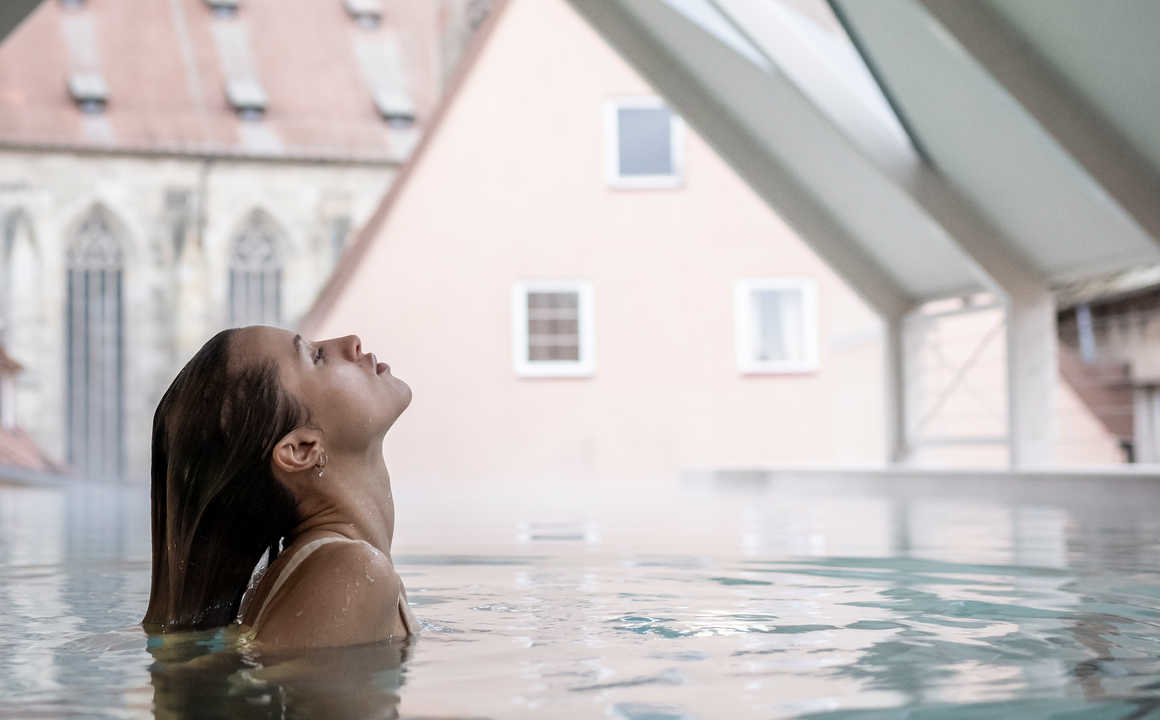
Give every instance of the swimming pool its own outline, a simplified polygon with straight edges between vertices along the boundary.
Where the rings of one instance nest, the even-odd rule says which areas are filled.
[[[631,720],[693,718],[1141,718],[1160,713],[1160,480],[1144,477],[949,475],[814,473],[692,475],[681,489],[595,490],[574,487],[522,491],[397,488],[396,561],[425,630],[416,643],[375,645],[298,657],[257,657],[235,652],[221,632],[151,640],[137,627],[149,594],[148,497],[145,488],[84,486],[55,489],[0,487],[0,717],[151,717],[193,717],[625,718]]]

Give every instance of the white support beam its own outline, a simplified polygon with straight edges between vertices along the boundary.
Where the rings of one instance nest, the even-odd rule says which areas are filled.
[[[907,173],[896,173],[894,178],[953,239],[962,250],[985,273],[989,286],[1003,298],[1007,317],[1008,410],[1010,465],[1016,468],[1043,467],[1053,463],[1056,436],[1055,393],[1058,370],[1055,302],[1047,281],[1004,237],[1003,233],[945,178],[924,163]]]
[[[1058,375],[1056,312],[1054,296],[1046,280],[1004,240],[1002,234],[943,178],[926,167],[905,182],[911,193],[936,221],[948,230],[965,252],[988,274],[1004,303],[1006,314],[1009,449],[1011,466],[1017,468],[1043,467],[1053,464],[1057,434],[1055,395]]]
[[[1160,243],[1160,175],[1053,70],[1031,48],[986,2],[965,2],[961,0],[918,0],[938,21],[1010,95],[1016,99],[1035,119],[1150,235],[1155,242]]]
[[[1012,94],[919,0],[830,0],[907,128],[934,168],[1001,232],[1001,240],[1022,255],[1050,282],[1063,282],[1160,260],[1160,246],[1130,212],[1111,194],[1023,103],[1033,96],[1054,102],[1043,114],[1062,104],[1064,95],[1040,90]],[[1093,130],[1077,137],[1072,144],[1078,147],[1089,141],[1107,145],[1107,136]],[[1065,125],[1078,134],[1081,123],[1055,120],[1057,130]],[[1108,170],[1105,179],[1117,174]]]
[[[1017,249],[1018,244],[946,175],[923,163],[907,171],[891,172],[892,177],[954,240],[959,247],[985,274],[989,284],[1004,300],[1007,318],[1008,407],[1010,462],[1013,467],[1041,467],[1053,462],[1056,433],[1054,394],[1058,372],[1056,346],[1054,298],[1044,274]],[[884,46],[887,37],[858,38],[869,63],[876,64],[876,51],[889,56],[891,68],[907,68],[906,96],[900,100],[894,87],[884,87],[886,93],[904,106],[910,95],[941,81],[936,72],[922,70],[924,62],[937,66],[923,53],[954,52],[943,43],[916,43],[912,52],[894,45]],[[880,25],[891,7],[873,2],[833,0],[846,23],[869,20]],[[933,163],[939,161],[938,148],[929,149]],[[892,6],[896,10],[910,7],[904,2]],[[849,27],[851,34],[858,33],[858,27]]]
[[[907,156],[897,151],[885,124],[861,122],[844,128],[864,153],[888,179],[906,191],[976,265],[974,271],[988,287],[1004,298],[1008,319],[1008,398],[1010,463],[1017,468],[1050,465],[1054,451],[1054,394],[1056,373],[1053,299],[1045,280],[1035,268],[1012,247],[1012,243],[945,178],[923,163],[907,162]],[[784,19],[771,17],[773,6],[738,0],[712,0],[773,64],[793,75],[801,75],[796,84],[820,106],[838,104],[834,96],[825,94],[826,78],[820,75],[817,65],[809,65],[790,51],[794,39]],[[907,432],[909,403],[907,389],[908,348],[902,315],[883,316],[886,327],[886,419],[888,457],[895,463],[907,463],[913,450]],[[826,114],[836,121],[859,117],[856,108],[835,107]],[[871,104],[852,95],[846,102]],[[1041,333],[1045,322],[1049,323],[1050,335]]]

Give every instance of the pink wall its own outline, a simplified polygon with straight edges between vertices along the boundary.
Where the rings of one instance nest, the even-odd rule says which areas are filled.
[[[512,0],[337,303],[311,334],[321,338],[355,332],[414,389],[414,403],[387,438],[387,454],[396,475],[435,480],[536,482],[673,480],[683,468],[813,463],[872,463],[882,460],[880,332],[875,316],[693,132],[686,132],[685,186],[677,190],[611,190],[604,181],[603,102],[613,95],[651,95],[651,90],[560,0]],[[732,288],[739,276],[813,276],[820,287],[820,371],[798,375],[742,377],[735,367]],[[515,279],[586,279],[594,284],[597,370],[591,379],[520,379],[512,373],[510,287]]]

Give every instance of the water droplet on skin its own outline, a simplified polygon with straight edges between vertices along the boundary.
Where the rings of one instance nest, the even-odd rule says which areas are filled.
[[[296,613],[296,617],[298,617],[302,616],[303,612],[304,611],[299,611]]]

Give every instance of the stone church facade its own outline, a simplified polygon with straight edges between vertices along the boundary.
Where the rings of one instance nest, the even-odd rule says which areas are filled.
[[[457,59],[469,32],[470,3],[463,0],[48,0],[0,46],[0,337],[7,351],[23,368],[14,388],[15,417],[50,457],[64,461],[87,478],[147,478],[152,411],[176,372],[206,339],[222,328],[260,323],[292,328],[308,309],[350,238],[368,221],[417,139],[448,75],[447,58]]]

